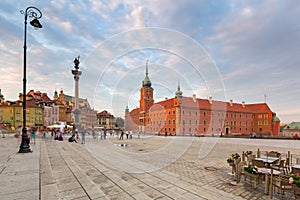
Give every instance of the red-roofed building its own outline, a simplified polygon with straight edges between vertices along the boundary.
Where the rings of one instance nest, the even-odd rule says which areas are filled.
[[[160,102],[154,103],[153,96],[153,89],[151,86],[151,82],[148,76],[148,65],[146,65],[146,76],[142,83],[143,83],[140,93],[140,106],[130,111],[126,106],[125,113],[125,129],[129,130],[162,134],[168,133],[174,135],[204,135],[251,134],[279,136],[280,121],[274,112],[269,107],[266,103],[251,104],[239,103],[235,103],[231,100],[228,102],[214,100],[210,97],[207,99],[196,98],[196,96],[190,97],[183,97],[180,88],[180,83],[174,97]]]
[[[116,118],[112,114],[105,110],[102,111],[97,113],[97,118],[98,124],[101,128],[106,129],[116,129]]]

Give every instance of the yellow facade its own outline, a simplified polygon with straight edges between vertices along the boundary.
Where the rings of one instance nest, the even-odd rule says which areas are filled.
[[[23,126],[23,109],[21,104],[19,105],[12,105],[8,103],[7,103],[0,105],[0,123],[4,124],[5,123],[9,124],[15,128],[18,128]],[[41,107],[37,107],[27,106],[26,111],[27,109],[26,118],[26,126],[31,127],[35,126],[36,127],[43,127],[43,108]]]

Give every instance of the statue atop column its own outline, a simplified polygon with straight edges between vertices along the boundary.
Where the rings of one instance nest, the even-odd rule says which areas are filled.
[[[80,56],[78,56],[78,57],[74,59],[74,63],[75,65],[74,67],[77,71],[79,68],[79,64],[80,64],[79,60]]]

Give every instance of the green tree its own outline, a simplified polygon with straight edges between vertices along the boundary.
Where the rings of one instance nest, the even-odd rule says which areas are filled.
[[[122,117],[117,117],[116,120],[116,127],[120,128],[124,128],[124,119],[120,118]]]

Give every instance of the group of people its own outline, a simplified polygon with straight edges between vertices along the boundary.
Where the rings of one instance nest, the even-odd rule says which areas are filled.
[[[125,131],[125,133],[124,132],[122,129],[121,134],[119,140],[123,140],[124,134],[127,134],[126,135],[126,139],[132,139],[133,137],[133,132],[131,131]],[[138,140],[140,137],[140,132],[138,132]]]
[[[51,134],[51,136],[54,140],[63,141],[63,134],[60,130],[54,129],[53,130]]]

